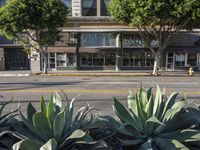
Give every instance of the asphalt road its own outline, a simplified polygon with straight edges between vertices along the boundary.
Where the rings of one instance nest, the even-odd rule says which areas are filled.
[[[51,93],[55,91],[63,90],[67,95],[69,99],[79,95],[76,101],[76,109],[87,104],[87,103],[100,109],[103,114],[109,114],[114,115],[112,108],[112,104],[113,96],[120,100],[126,105],[126,98],[129,90],[136,92],[143,83],[144,88],[154,87],[158,84],[161,88],[165,88],[167,95],[175,91],[180,93],[180,98],[186,94],[189,103],[200,103],[200,77],[66,77],[58,76],[60,77],[50,76],[32,76],[28,77],[0,77],[0,94],[7,99],[14,97],[14,102],[6,110],[6,111],[15,109],[20,103],[23,113],[26,109],[27,104],[31,101],[38,109],[39,107],[38,103],[42,94],[46,100],[50,97]],[[62,98],[65,96],[61,94]],[[4,100],[2,97],[0,100]]]

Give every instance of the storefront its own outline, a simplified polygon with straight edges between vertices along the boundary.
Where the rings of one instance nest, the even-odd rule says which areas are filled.
[[[190,51],[192,52],[183,52],[185,51],[181,52],[182,51],[178,52],[167,52],[166,55],[166,70],[170,71],[177,70],[188,70],[189,67],[191,67],[195,70],[196,70],[200,71],[200,52]]]

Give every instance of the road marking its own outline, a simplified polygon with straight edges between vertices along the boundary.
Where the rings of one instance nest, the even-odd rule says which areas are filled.
[[[106,90],[96,89],[94,90],[90,89],[92,90],[78,89],[66,89],[61,91],[64,91],[62,92],[71,93],[113,93],[124,94],[128,94],[128,92],[129,90],[122,89],[116,90]],[[58,92],[62,90],[58,89],[49,89],[47,90],[40,89],[36,90],[0,90],[0,92],[4,92],[8,93],[6,92],[13,93],[52,93],[57,91]],[[200,93],[200,91],[177,91],[181,94],[192,95],[199,95]],[[175,91],[173,91],[168,90],[167,89],[166,94],[170,94],[171,93]],[[135,91],[138,91],[136,90],[131,90],[134,91],[133,93],[135,93]]]

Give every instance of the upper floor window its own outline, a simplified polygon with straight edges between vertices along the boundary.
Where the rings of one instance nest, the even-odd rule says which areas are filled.
[[[72,0],[64,0],[65,5],[68,7],[68,16],[72,16]]]
[[[108,9],[110,1],[111,0],[101,0],[101,16],[108,16],[109,14]]]
[[[83,0],[82,3],[82,15],[85,16],[97,16],[97,0]]]
[[[124,34],[123,37],[123,47],[143,47],[144,46],[144,42],[142,38],[139,34]]]
[[[110,0],[82,0],[82,16],[108,16],[109,12],[108,14],[108,8]]]
[[[115,47],[116,45],[116,34],[114,33],[82,33],[81,36],[81,46],[84,47],[94,47],[98,46],[102,47],[106,46],[105,47],[109,46],[108,47],[110,46]]]

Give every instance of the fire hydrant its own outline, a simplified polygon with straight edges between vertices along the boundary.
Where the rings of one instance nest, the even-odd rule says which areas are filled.
[[[193,71],[194,72],[192,67],[190,67],[188,71],[188,75],[191,76],[193,75]]]

